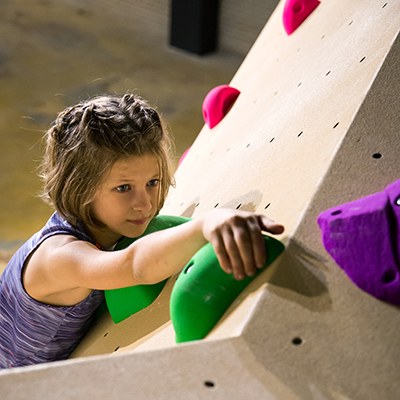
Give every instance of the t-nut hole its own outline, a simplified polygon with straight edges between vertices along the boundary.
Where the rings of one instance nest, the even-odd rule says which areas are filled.
[[[204,386],[208,388],[213,388],[215,387],[215,383],[211,381],[208,380],[204,382]]]
[[[382,278],[382,282],[385,284],[389,284],[393,282],[396,279],[397,275],[396,271],[391,269],[389,269],[383,274]]]
[[[292,339],[292,344],[296,346],[298,346],[302,344],[303,342],[301,338],[300,337],[296,337]]]
[[[332,217],[333,216],[341,214],[343,212],[341,210],[337,210],[331,213]]]
[[[194,265],[194,261],[190,261],[188,265],[186,267],[184,271],[185,274],[188,274],[190,272]]]

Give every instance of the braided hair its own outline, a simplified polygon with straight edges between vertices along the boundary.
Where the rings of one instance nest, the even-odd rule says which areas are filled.
[[[173,183],[171,167],[171,139],[157,111],[141,98],[130,93],[123,96],[99,96],[68,108],[59,114],[54,124],[46,133],[46,149],[41,168],[41,177],[44,182],[42,196],[43,200],[54,207],[64,219],[74,225],[80,220],[85,224],[100,227],[105,226],[95,218],[91,209],[91,204],[102,180],[112,167],[116,161],[130,156],[155,155],[159,164],[161,181],[157,213],[162,208],[169,188]]]

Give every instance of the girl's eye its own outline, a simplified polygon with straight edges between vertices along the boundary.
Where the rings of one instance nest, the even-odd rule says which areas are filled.
[[[118,192],[122,193],[126,192],[130,189],[129,185],[125,184],[125,185],[118,186],[116,189]]]
[[[151,187],[155,187],[159,184],[159,180],[157,179],[152,179],[154,180],[149,181],[147,185]]]

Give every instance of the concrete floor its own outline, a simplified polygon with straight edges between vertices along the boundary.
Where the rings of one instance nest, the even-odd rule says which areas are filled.
[[[39,230],[53,211],[36,196],[42,184],[36,174],[43,149],[42,137],[58,112],[80,100],[96,94],[135,91],[157,106],[168,122],[176,141],[176,160],[189,147],[199,132],[203,124],[201,109],[202,101],[209,90],[218,85],[229,83],[243,59],[235,56],[217,54],[200,58],[169,47],[166,38],[160,40],[141,38],[131,26],[126,26],[106,15],[97,15],[83,7],[72,6],[56,0],[2,0],[0,7],[0,203],[0,271],[16,248],[32,234]]]

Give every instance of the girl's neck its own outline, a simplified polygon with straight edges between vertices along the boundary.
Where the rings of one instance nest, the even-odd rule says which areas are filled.
[[[93,227],[87,227],[88,232],[90,235],[101,248],[101,249],[106,250],[113,250],[115,246],[123,237],[124,236],[114,233],[106,232],[99,228]]]

